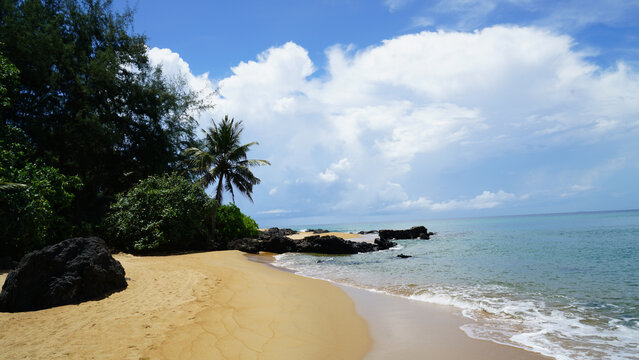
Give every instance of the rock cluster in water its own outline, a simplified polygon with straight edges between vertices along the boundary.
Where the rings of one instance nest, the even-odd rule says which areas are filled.
[[[379,230],[378,234],[379,234],[380,239],[390,240],[395,239],[422,239],[426,240],[430,238],[431,235],[434,235],[434,233],[428,231],[426,227],[422,226],[418,226],[405,230]]]
[[[300,240],[294,240],[282,234],[280,229],[274,228],[261,232],[258,238],[243,238],[230,241],[227,245],[228,249],[234,250],[238,250],[250,253],[257,253],[261,251],[277,253],[294,252],[316,253],[329,254],[353,254],[363,252],[369,252],[387,249],[396,245],[396,243],[386,240],[376,239],[374,243],[359,242],[347,240],[334,236],[326,236],[312,235]]]
[[[385,230],[360,232],[360,234],[370,234],[379,233],[379,238],[375,239],[373,243],[346,240],[336,236],[328,236],[312,235],[300,240],[294,240],[288,237],[298,232],[288,229],[271,228],[261,231],[258,238],[244,238],[228,241],[227,248],[231,250],[238,250],[250,253],[257,253],[261,251],[274,253],[297,252],[329,254],[351,254],[376,251],[388,249],[397,245],[392,239],[428,239],[435,233],[429,232],[423,225],[405,230]],[[315,234],[320,234],[330,232],[323,229],[310,229]],[[410,257],[404,254],[400,257]]]
[[[328,233],[331,231],[324,229],[319,228],[317,229],[309,229],[306,231],[311,232],[314,234],[319,234]]]
[[[28,254],[23,257],[16,268],[8,274],[0,294],[0,312],[11,312],[37,310],[95,299],[104,297],[116,291],[126,288],[125,272],[121,264],[111,256],[103,240],[98,238],[72,238]]]

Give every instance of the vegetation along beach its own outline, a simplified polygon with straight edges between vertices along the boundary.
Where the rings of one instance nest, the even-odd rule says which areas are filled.
[[[5,0],[0,7],[0,359],[316,359],[639,360],[639,135],[639,4],[633,1],[392,0],[332,2],[191,1],[179,4],[166,0]]]

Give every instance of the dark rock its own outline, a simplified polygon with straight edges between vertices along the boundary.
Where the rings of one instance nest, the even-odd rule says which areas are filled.
[[[361,235],[370,234],[376,234],[379,232],[376,230],[372,230],[368,231],[360,231],[357,233]]]
[[[331,254],[354,254],[362,252],[370,252],[376,250],[376,246],[370,243],[349,241],[335,236],[325,236],[313,235],[297,241],[297,252]]]
[[[321,229],[309,229],[306,231],[311,232],[314,234],[322,234],[331,232],[329,230]]]
[[[37,310],[95,299],[102,298],[116,291],[126,288],[125,272],[120,263],[111,256],[103,240],[98,238],[72,238],[28,254],[23,257],[16,269],[9,273],[0,293],[0,311],[11,312]]]
[[[397,245],[398,244],[388,239],[376,238],[374,241],[375,245],[377,246],[377,250],[385,250],[393,247]]]
[[[409,255],[406,255],[402,253],[401,253],[396,256],[399,258],[410,258],[413,256]]]
[[[379,230],[379,235],[381,239],[422,239],[426,240],[430,238],[431,233],[423,226],[416,226],[418,227],[413,227],[407,230]]]
[[[262,237],[266,238],[274,236],[285,236],[297,234],[297,231],[293,230],[289,228],[280,229],[276,227],[275,227],[264,230],[260,232],[259,236]]]
[[[11,257],[7,256],[0,256],[0,269],[5,270],[7,270],[12,269],[16,267],[18,263],[15,261],[13,261]]]
[[[361,252],[369,252],[387,249],[396,245],[393,241],[376,239],[374,244],[363,242],[358,242],[347,240],[334,236],[325,236],[313,235],[300,240],[293,240],[284,236],[273,236],[271,237],[261,236],[257,239],[246,238],[233,240],[228,243],[228,249],[234,250],[238,250],[251,253],[257,253],[261,251],[277,253],[296,252],[330,254],[353,254]]]

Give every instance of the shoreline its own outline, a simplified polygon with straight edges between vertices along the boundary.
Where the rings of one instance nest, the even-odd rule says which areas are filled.
[[[550,358],[519,348],[471,338],[459,328],[470,321],[453,307],[426,303],[296,274],[292,270],[274,265],[274,254],[266,253],[256,255],[233,251],[180,255],[139,257],[126,254],[115,255],[125,268],[130,287],[100,300],[23,313],[0,313],[0,326],[11,331],[0,335],[0,343],[8,359],[29,357],[34,358],[172,358],[193,359],[206,358],[213,354],[221,358],[327,358],[360,359],[421,358],[426,355],[433,359],[510,359],[533,360]],[[0,274],[0,283],[4,283],[7,274]]]
[[[362,359],[369,350],[372,343],[366,322],[356,313],[353,301],[343,290],[327,282],[303,277],[271,268],[249,260],[240,251],[223,251],[181,255],[141,257],[120,253],[114,256],[125,268],[128,287],[103,299],[36,311],[16,313],[0,313],[0,326],[8,331],[0,332],[0,346],[6,359],[36,358],[165,359],[207,359],[211,358],[244,359],[325,359],[329,358]],[[0,275],[0,283],[4,283],[6,275]]]
[[[460,327],[471,322],[459,310],[451,306],[433,304],[384,293],[371,291],[353,286],[319,278],[342,289],[354,301],[358,314],[366,320],[373,340],[371,351],[363,359],[371,360],[395,358],[402,359],[420,358],[426,355],[430,358],[440,360],[467,359],[484,360],[545,360],[553,358],[525,349],[491,341],[472,338],[463,331]],[[299,276],[306,277],[290,269],[274,265],[274,254],[262,253],[258,255],[245,255],[252,261],[256,261],[281,271],[294,273]]]

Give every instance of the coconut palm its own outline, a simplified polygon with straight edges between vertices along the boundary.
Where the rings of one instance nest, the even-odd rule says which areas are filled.
[[[242,121],[229,120],[228,115],[218,124],[214,122],[212,127],[204,131],[205,135],[202,148],[191,147],[183,153],[187,156],[189,164],[196,174],[201,175],[197,182],[204,188],[216,183],[216,200],[221,204],[224,190],[231,193],[233,203],[235,202],[234,187],[252,201],[252,195],[253,185],[260,184],[260,179],[254,176],[250,169],[254,166],[270,165],[269,161],[263,160],[247,159],[247,153],[252,146],[259,143],[251,142],[240,146],[240,136],[243,130]]]
[[[18,183],[4,182],[5,181],[1,182],[0,183],[0,191],[10,191],[25,188],[27,187],[27,185]]]

